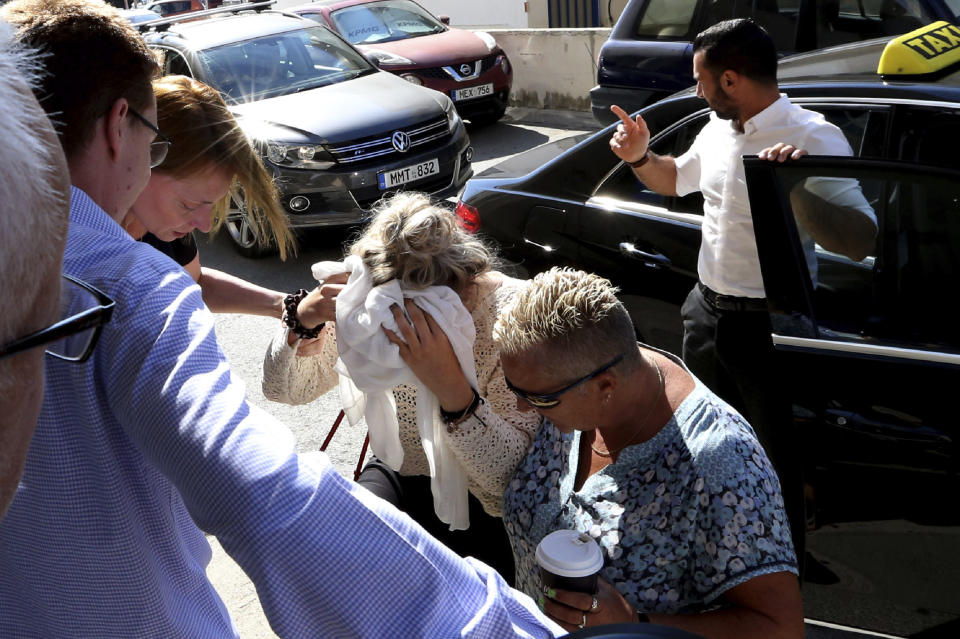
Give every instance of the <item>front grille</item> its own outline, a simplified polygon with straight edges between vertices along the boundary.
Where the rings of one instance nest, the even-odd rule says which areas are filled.
[[[434,68],[418,69],[412,72],[423,77],[444,80],[450,80],[451,76],[439,66]]]
[[[499,54],[493,54],[482,59],[481,64],[481,74],[486,72],[494,67]]]
[[[419,69],[413,70],[412,72],[423,77],[448,80],[457,78],[446,71],[441,67],[433,67],[435,68]],[[480,70],[479,75],[485,73],[495,66],[499,54],[493,54],[480,60]],[[458,64],[453,67],[458,69]],[[469,64],[474,65],[475,62]]]
[[[393,146],[391,137],[396,131],[354,140],[328,147],[334,158],[338,163],[350,165],[364,162],[376,158],[381,159],[401,155]],[[410,135],[410,150],[444,139],[450,134],[446,116],[442,116],[400,130]]]

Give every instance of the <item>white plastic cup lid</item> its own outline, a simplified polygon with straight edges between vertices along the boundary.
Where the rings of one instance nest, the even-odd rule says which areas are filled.
[[[598,544],[588,535],[572,530],[557,530],[545,536],[537,546],[535,557],[539,565],[545,570],[556,575],[566,577],[583,577],[599,572],[603,565],[603,556]]]

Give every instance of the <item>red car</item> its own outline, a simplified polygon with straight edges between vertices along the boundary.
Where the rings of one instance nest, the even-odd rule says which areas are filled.
[[[326,25],[371,58],[375,58],[381,69],[392,72],[409,81],[447,94],[454,102],[460,115],[475,125],[489,124],[501,118],[508,103],[512,80],[511,65],[506,55],[490,34],[448,27],[449,17],[436,17],[412,0],[320,0],[316,2],[285,9]]]

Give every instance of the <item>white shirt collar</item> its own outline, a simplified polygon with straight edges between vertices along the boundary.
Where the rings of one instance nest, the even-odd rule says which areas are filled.
[[[755,115],[747,121],[743,123],[743,129],[745,136],[755,132],[759,129],[765,129],[770,123],[781,120],[786,112],[791,108],[791,104],[786,95],[781,93],[780,97],[763,110]]]

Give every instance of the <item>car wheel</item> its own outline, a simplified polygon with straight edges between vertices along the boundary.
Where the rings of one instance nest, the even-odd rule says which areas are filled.
[[[227,217],[225,224],[228,233],[234,244],[237,251],[242,255],[249,258],[260,258],[276,253],[276,247],[272,241],[261,242],[254,229],[249,223],[246,202],[242,199],[238,200],[235,195],[231,194]],[[242,196],[242,190],[238,193]]]

